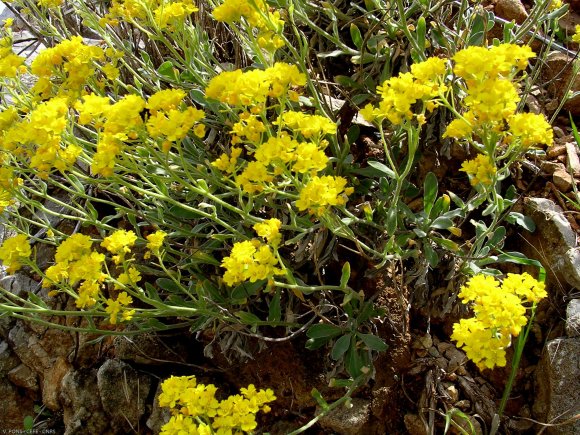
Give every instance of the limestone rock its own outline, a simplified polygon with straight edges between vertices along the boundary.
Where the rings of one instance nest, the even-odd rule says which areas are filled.
[[[497,0],[495,7],[495,14],[508,21],[514,20],[516,23],[520,24],[529,16],[524,6],[520,0]]]
[[[559,338],[548,342],[536,372],[537,397],[533,407],[535,418],[541,421],[555,424],[562,423],[571,419],[580,412],[580,368],[578,364],[580,352],[580,337],[573,338]],[[580,420],[576,419],[568,424],[549,426],[545,429],[548,435],[571,435],[580,433]]]
[[[161,433],[161,427],[169,421],[171,415],[168,407],[160,407],[159,405],[158,398],[162,391],[161,384],[159,384],[156,391],[152,411],[145,425],[154,433]]]
[[[66,429],[64,435],[74,435],[97,434],[111,433],[109,429],[108,418],[103,409],[97,386],[97,371],[94,369],[82,369],[74,371],[70,371],[64,376],[62,381],[61,400],[64,413],[63,418]]]
[[[565,97],[564,93],[568,84],[572,81],[571,90],[572,93],[580,91],[580,75],[574,76],[572,67],[574,59],[561,52],[551,52],[546,59],[546,66],[542,71],[543,80],[548,84],[548,90],[552,96],[558,102]],[[580,95],[576,95],[575,97],[567,101],[564,105],[564,111],[570,111],[573,116],[580,116]]]
[[[370,414],[370,401],[356,398],[352,400],[350,407],[341,406],[336,408],[319,420],[320,425],[325,428],[329,429],[341,435],[359,435],[364,433],[363,429],[365,425],[369,420]]]
[[[572,299],[568,304],[566,312],[566,332],[567,336],[571,338],[576,337],[580,337],[580,299]]]
[[[128,364],[118,360],[107,360],[99,369],[97,373],[97,381],[98,391],[103,408],[110,419],[110,425],[114,431],[128,433],[135,430],[139,426],[139,422],[145,411],[145,401],[149,395],[151,380],[147,375],[139,373]]]
[[[65,375],[71,370],[71,366],[65,358],[61,356],[56,358],[54,364],[43,374],[42,393],[43,404],[48,408],[54,411],[58,411],[61,407],[60,400],[60,396],[62,385],[62,381]]]
[[[536,224],[536,232],[523,234],[534,249],[528,249],[524,243],[524,253],[529,257],[538,259],[545,264],[549,264],[548,274],[554,273],[558,281],[566,283],[575,288],[580,288],[580,249],[577,244],[576,234],[563,214],[561,209],[550,200],[542,198],[525,198],[524,203],[524,214],[530,216]],[[540,253],[541,257],[537,258]]]
[[[573,177],[569,174],[567,170],[557,169],[553,174],[553,183],[561,192],[565,193],[570,191],[575,181]]]
[[[20,364],[8,373],[8,379],[15,385],[24,389],[31,390],[36,392],[39,388],[38,381],[36,373],[24,364]]]

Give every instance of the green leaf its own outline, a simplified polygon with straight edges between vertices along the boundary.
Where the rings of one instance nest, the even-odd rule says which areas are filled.
[[[174,205],[169,209],[169,213],[179,218],[188,219],[194,219],[198,217],[199,217],[199,213],[195,211],[189,210],[179,206],[180,205]]]
[[[373,168],[379,171],[384,175],[390,178],[395,178],[395,174],[393,170],[389,168],[384,164],[380,162],[376,161],[368,161],[368,165]]]
[[[523,215],[522,213],[516,212],[510,212],[506,218],[506,221],[513,224],[517,224],[524,228],[530,232],[534,232],[536,227],[534,221],[528,216]]]
[[[503,226],[499,226],[490,237],[488,241],[488,245],[495,247],[503,241],[506,235],[506,228]]]
[[[353,23],[351,23],[350,28],[350,32],[351,38],[355,46],[359,49],[361,49],[363,43],[363,39],[361,35],[361,33],[357,26]]]
[[[334,77],[334,81],[338,84],[344,87],[348,88],[357,89],[361,89],[362,87],[361,85],[350,77],[341,75],[338,75]]]
[[[281,319],[281,302],[280,291],[281,290],[277,289],[275,294],[271,301],[270,300],[269,308],[268,321],[273,322],[279,322]]]
[[[170,61],[165,61],[165,62],[161,64],[157,70],[158,74],[166,78],[176,81],[177,79],[176,71],[175,70],[172,62]]]
[[[342,270],[340,282],[340,286],[341,288],[345,288],[347,287],[351,272],[350,264],[347,260],[347,262],[345,262],[342,268]]]
[[[155,282],[157,286],[163,290],[173,293],[181,293],[183,289],[172,280],[168,278],[158,278]]]
[[[431,267],[434,268],[438,265],[439,261],[439,257],[436,251],[427,243],[426,242],[423,246],[424,255],[428,262]]]
[[[311,392],[311,396],[315,399],[318,405],[324,410],[328,409],[329,405],[328,404],[322,396],[320,392],[315,388],[312,388]]]
[[[317,54],[317,57],[322,58],[336,57],[346,54],[341,50],[334,50],[330,52],[322,52]]]
[[[362,340],[368,348],[372,350],[381,352],[387,350],[388,346],[381,338],[376,336],[377,335],[369,334],[357,333],[357,336],[362,339]]]
[[[34,427],[34,419],[32,416],[28,415],[24,417],[23,424],[23,429],[26,431],[32,431],[32,430]]]
[[[261,321],[257,316],[249,312],[243,311],[239,311],[234,314],[242,321],[242,323],[250,326],[254,326],[260,323]]]
[[[423,201],[425,213],[428,217],[435,202],[438,191],[438,182],[437,178],[433,172],[429,172],[425,178],[424,185],[424,194]]]
[[[424,17],[425,16],[421,16],[417,22],[416,31],[417,37],[417,41],[419,48],[419,49],[423,54],[425,50],[426,40],[426,21]]]
[[[314,339],[319,339],[324,338],[329,339],[337,336],[342,333],[342,329],[336,326],[328,324],[317,324],[310,327],[306,333],[307,337]]]
[[[361,373],[362,368],[364,364],[360,356],[356,347],[356,340],[354,336],[353,336],[351,341],[351,345],[346,353],[345,367],[350,376],[356,379]]]
[[[478,46],[482,44],[484,35],[485,28],[484,19],[482,15],[477,15],[473,21],[470,30],[470,34],[468,38],[468,46],[474,46],[474,45]]]
[[[436,229],[448,229],[453,226],[453,221],[447,217],[441,216],[437,218],[431,223],[430,227]]]
[[[305,347],[309,350],[315,350],[320,348],[327,344],[330,339],[329,337],[323,337],[325,338],[320,338],[314,339],[316,338],[311,338],[306,342]]]
[[[387,212],[386,228],[387,234],[391,235],[394,234],[397,229],[398,219],[397,208],[395,207],[391,207]]]
[[[345,335],[344,335],[337,339],[332,349],[331,354],[331,358],[336,361],[342,358],[349,348],[350,347],[352,334],[350,333]]]
[[[354,124],[349,129],[346,136],[347,136],[347,140],[349,144],[352,144],[359,138],[360,134],[360,128],[358,125]]]
[[[358,94],[351,97],[351,102],[356,105],[358,106],[362,105],[363,102],[367,101],[370,97],[371,96],[367,93],[363,94]]]
[[[159,296],[157,289],[151,284],[147,282],[145,284],[145,290],[149,298],[159,302],[161,302],[161,298]]]
[[[458,252],[459,250],[459,245],[455,242],[451,240],[443,238],[435,237],[431,237],[431,241],[432,240],[440,246],[449,250],[453,252]]]

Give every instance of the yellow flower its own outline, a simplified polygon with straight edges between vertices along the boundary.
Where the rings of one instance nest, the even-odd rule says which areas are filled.
[[[260,223],[254,224],[253,228],[259,236],[267,240],[272,246],[276,247],[279,243],[281,239],[281,235],[279,231],[281,227],[281,220],[273,218]]]
[[[458,346],[464,349],[468,357],[476,363],[480,369],[506,365],[505,350],[511,343],[511,338],[519,335],[522,329],[527,323],[525,302],[537,302],[546,295],[544,284],[537,281],[528,274],[523,274],[510,274],[501,282],[490,276],[480,275],[473,276],[461,289],[459,296],[464,303],[473,303],[473,310],[475,317],[464,319],[454,325],[451,338],[456,341]]]
[[[346,197],[353,192],[353,188],[346,188],[347,181],[344,177],[324,176],[323,177],[313,176],[310,180],[301,190],[299,199],[296,201],[296,205],[300,211],[308,209],[311,214],[321,215],[326,211],[329,206],[338,206],[346,204]]]
[[[575,33],[572,37],[572,41],[580,44],[580,25],[576,25],[575,28]]]
[[[304,114],[303,112],[289,111],[282,114],[282,121],[285,126],[293,130],[300,132],[304,138],[319,137],[320,135],[331,134],[336,134],[337,130],[337,124],[324,116]]]
[[[551,146],[553,142],[553,130],[551,126],[547,121],[543,115],[527,113],[523,113],[519,114],[515,114],[508,119],[509,127],[509,131],[512,136],[510,137],[510,141],[519,140],[523,148],[528,148],[535,145],[542,144]]]
[[[23,234],[19,234],[4,241],[0,247],[0,260],[7,269],[10,274],[18,270],[22,267],[22,262],[31,256],[32,252],[27,236]]]
[[[155,232],[146,236],[146,238],[148,241],[146,247],[148,251],[145,255],[146,260],[152,254],[158,255],[159,251],[163,244],[163,242],[167,235],[163,230],[159,230]]]
[[[285,272],[277,267],[278,261],[268,245],[262,244],[256,239],[252,239],[254,240],[235,243],[229,256],[222,259],[222,267],[226,269],[223,276],[224,281],[227,285],[232,286],[248,280],[252,282],[259,280],[272,278],[276,275],[281,275]]]
[[[186,95],[185,91],[181,89],[167,89],[165,90],[161,90],[157,92],[149,97],[146,106],[150,111],[153,114],[158,111],[168,111],[173,109],[177,109],[182,102]]]
[[[217,159],[210,164],[223,172],[230,174],[234,172],[237,164],[238,158],[241,154],[242,148],[232,147],[230,157],[225,152]]]
[[[101,245],[111,253],[116,255],[112,256],[115,264],[119,264],[124,257],[125,253],[131,252],[131,247],[133,247],[137,238],[136,234],[131,230],[128,231],[124,230],[118,230],[104,239]]]
[[[481,184],[485,186],[490,186],[497,171],[497,169],[492,159],[485,155],[481,154],[474,159],[463,162],[460,171],[466,172],[469,176],[471,185],[474,186]]]

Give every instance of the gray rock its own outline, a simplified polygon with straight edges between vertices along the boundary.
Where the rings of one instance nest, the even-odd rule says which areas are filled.
[[[577,244],[576,235],[559,207],[553,201],[542,198],[525,198],[524,203],[524,213],[532,218],[536,225],[536,231],[531,234],[523,234],[534,249],[527,249],[524,244],[524,253],[530,257],[539,259],[546,267],[549,274],[553,273],[560,282],[566,282],[573,287],[580,288],[580,249]]]
[[[364,433],[363,429],[365,425],[369,420],[371,403],[367,400],[356,398],[352,400],[350,407],[341,406],[336,408],[319,420],[320,425],[325,428],[329,429],[341,435],[358,435]]]
[[[567,306],[566,315],[566,333],[568,337],[580,337],[580,299],[571,299]]]
[[[554,184],[560,191],[565,193],[570,191],[575,181],[571,174],[569,174],[567,170],[558,169],[552,175]]]
[[[36,292],[40,288],[41,284],[37,282],[22,274],[16,273],[16,274],[7,276],[1,279],[0,280],[0,286],[6,290],[11,292],[16,296],[26,299],[26,294],[30,292]]]
[[[495,7],[495,13],[499,16],[509,21],[513,20],[517,23],[520,24],[529,16],[524,6],[520,0],[497,0]]]
[[[128,364],[118,360],[107,360],[99,369],[97,373],[97,386],[103,408],[110,418],[110,424],[113,430],[127,433],[137,430],[141,418],[145,412],[145,402],[149,394],[151,383],[149,376],[139,373]]]
[[[20,364],[8,373],[8,379],[15,385],[35,392],[39,390],[38,379],[36,373],[24,364]]]
[[[62,378],[61,402],[63,406],[63,419],[65,426],[65,435],[79,435],[112,433],[109,430],[108,418],[103,409],[97,387],[97,371],[93,369],[83,369],[75,371],[70,371]]]
[[[168,422],[171,416],[170,409],[167,407],[160,407],[159,405],[158,398],[162,391],[161,387],[161,383],[159,383],[155,395],[152,412],[146,422],[146,426],[154,433],[160,433],[162,426]]]
[[[0,341],[0,378],[6,377],[7,373],[19,365],[20,361],[16,355],[11,351],[9,344],[5,341]]]
[[[533,409],[534,414],[536,419],[542,422],[546,422],[555,425],[546,427],[547,435],[572,435],[580,433],[580,420],[573,421],[572,418],[580,413],[580,369],[579,365],[580,345],[580,338],[575,338],[560,338],[548,342],[536,372],[536,386],[537,394]],[[571,424],[560,424],[567,421]]]

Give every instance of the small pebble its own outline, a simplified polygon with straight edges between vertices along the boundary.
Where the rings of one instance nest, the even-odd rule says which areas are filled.
[[[561,169],[557,169],[553,174],[553,183],[560,191],[564,193],[569,192],[572,188],[574,181],[573,177],[566,171]]]
[[[547,150],[547,154],[548,158],[554,158],[558,156],[562,155],[566,153],[566,146],[564,145],[554,145]]]

